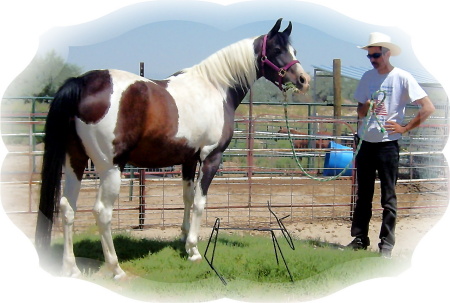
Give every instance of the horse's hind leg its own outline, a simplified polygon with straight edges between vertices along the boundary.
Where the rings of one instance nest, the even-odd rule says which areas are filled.
[[[107,267],[113,274],[115,279],[120,279],[126,275],[119,265],[111,233],[111,222],[113,209],[113,205],[119,194],[121,178],[119,167],[115,166],[108,169],[102,169],[99,171],[100,179],[100,186],[98,196],[93,211],[99,230],[101,238],[101,242]]]
[[[60,202],[60,210],[62,221],[64,236],[64,249],[63,253],[62,276],[77,277],[81,275],[81,273],[76,264],[73,248],[73,227],[76,209],[76,203],[79,193],[81,182],[76,176],[76,175],[67,162],[65,172],[65,179],[64,192]]]

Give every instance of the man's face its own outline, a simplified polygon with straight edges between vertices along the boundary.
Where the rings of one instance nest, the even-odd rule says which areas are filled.
[[[370,47],[368,50],[368,56],[371,63],[374,68],[378,70],[382,69],[387,65],[388,55],[389,51],[384,54],[383,55],[381,47]]]

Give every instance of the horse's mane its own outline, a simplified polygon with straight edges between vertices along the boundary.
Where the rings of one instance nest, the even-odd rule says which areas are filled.
[[[198,64],[187,70],[186,71],[197,73],[209,81],[218,88],[231,87],[238,85],[249,87],[256,81],[257,77],[256,57],[253,46],[254,39],[245,39],[224,48],[213,54]]]

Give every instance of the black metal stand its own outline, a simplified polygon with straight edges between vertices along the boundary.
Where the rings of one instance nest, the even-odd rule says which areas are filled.
[[[279,252],[283,261],[287,271],[290,277],[291,282],[293,282],[293,278],[279,244],[274,231],[281,231],[288,244],[292,250],[295,250],[294,244],[292,239],[290,235],[282,221],[290,215],[288,215],[280,219],[278,218],[271,208],[270,203],[268,203],[268,208],[270,212],[275,218],[279,228],[252,228],[224,227],[220,227],[220,220],[221,219],[217,218],[213,227],[204,255],[205,260],[206,260],[211,268],[216,274],[220,279],[224,285],[228,285],[225,279],[213,265],[215,255],[216,247],[219,231],[220,229],[225,230],[244,230],[253,231],[270,232],[271,234],[275,256],[276,257],[277,265],[279,265],[278,251]],[[213,243],[211,258],[209,261],[207,255],[212,239]]]

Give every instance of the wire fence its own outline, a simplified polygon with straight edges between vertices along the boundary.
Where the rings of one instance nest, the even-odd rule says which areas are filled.
[[[233,139],[224,155],[222,164],[209,190],[207,206],[204,212],[203,226],[212,226],[218,217],[223,223],[235,226],[253,226],[264,225],[272,219],[267,207],[268,202],[280,217],[290,215],[284,222],[309,221],[324,219],[351,219],[357,186],[352,165],[342,177],[326,182],[313,180],[305,176],[294,161],[290,143],[284,129],[287,124],[282,114],[272,114],[238,115],[235,120],[235,131]],[[449,168],[442,151],[448,138],[448,119],[438,113],[423,125],[402,139],[400,177],[397,188],[398,198],[398,215],[403,216],[423,216],[443,214],[449,202]],[[2,170],[1,190],[3,206],[7,214],[18,220],[25,220],[34,226],[39,195],[43,129],[45,114],[31,113],[2,114],[2,135],[8,151]],[[180,226],[183,216],[181,167],[175,166],[161,169],[145,169],[127,166],[123,174],[121,191],[114,209],[113,228],[119,230],[138,228]],[[335,175],[344,168],[353,155],[355,126],[357,121],[353,118],[335,119],[329,116],[316,116],[305,117],[290,115],[289,124],[293,132],[293,141],[299,161],[308,173],[318,178]],[[99,181],[93,164],[89,163],[85,172],[78,204],[76,230],[85,230],[96,224],[91,212],[96,197]],[[374,215],[382,214],[379,206],[380,194],[378,181],[374,201]],[[449,108],[441,108],[443,113]]]

